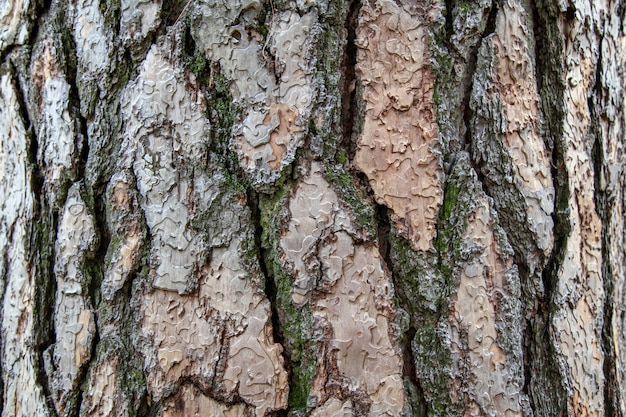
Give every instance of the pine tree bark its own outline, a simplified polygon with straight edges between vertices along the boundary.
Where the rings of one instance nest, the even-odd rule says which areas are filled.
[[[625,5],[620,1],[431,0],[155,1],[131,0],[0,0],[0,372],[1,416],[626,416],[626,276],[624,208],[626,201],[624,90],[626,60]]]

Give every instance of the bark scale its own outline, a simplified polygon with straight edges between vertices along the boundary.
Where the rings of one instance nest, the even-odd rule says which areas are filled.
[[[624,5],[619,2],[488,1],[213,1],[69,0],[54,2],[1,0],[0,6],[0,279],[0,371],[2,416],[240,416],[466,416],[626,416],[625,242]]]

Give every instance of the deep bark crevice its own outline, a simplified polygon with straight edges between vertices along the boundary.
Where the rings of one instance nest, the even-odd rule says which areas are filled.
[[[173,34],[168,30],[173,27],[174,31],[177,32],[182,29],[181,25],[186,29],[188,22],[186,14],[188,8],[193,0],[186,0],[182,1],[174,0],[163,0],[162,4],[159,11],[159,25],[148,33],[145,39],[136,50],[142,52],[136,55],[142,56],[139,62],[143,62],[147,53],[152,45],[156,44],[159,38],[168,33]]]
[[[484,193],[489,197],[493,198],[490,192],[489,182],[482,170],[480,164],[473,155],[473,149],[475,140],[474,135],[474,128],[475,119],[474,111],[471,104],[472,95],[474,88],[474,80],[476,76],[479,50],[487,37],[495,33],[497,16],[500,9],[499,0],[494,0],[491,6],[485,27],[478,42],[472,46],[467,62],[467,68],[466,77],[463,83],[464,87],[462,105],[463,125],[465,129],[463,140],[463,146],[465,150],[470,152],[470,162]]]
[[[610,249],[611,245],[611,233],[610,229],[611,221],[607,191],[602,185],[602,179],[604,175],[603,169],[607,166],[607,162],[604,158],[604,153],[599,111],[604,102],[602,77],[604,56],[602,47],[600,47],[598,61],[595,73],[595,83],[593,87],[593,94],[588,97],[588,106],[590,110],[591,118],[590,135],[593,139],[593,143],[591,159],[594,172],[594,200],[596,213],[601,220],[602,227],[601,234],[601,249],[602,259],[601,270],[603,281],[605,297],[604,301],[603,324],[601,335],[601,343],[604,354],[603,370],[605,382],[604,387],[604,396],[605,412],[607,416],[615,416],[620,417],[622,413],[619,405],[619,386],[616,373],[617,363],[613,346],[613,333],[612,324],[615,301],[613,297],[614,288]],[[602,45],[605,35],[601,35],[598,43]]]
[[[465,141],[466,145],[472,143],[472,134],[471,124],[473,116],[473,112],[470,105],[471,96],[473,91],[474,83],[474,79],[477,69],[478,53],[483,42],[487,37],[495,33],[496,27],[496,19],[500,6],[497,0],[494,0],[491,5],[485,26],[478,42],[471,47],[469,56],[467,60],[467,64],[466,79],[462,81],[464,86],[463,97],[463,118],[465,125]],[[452,36],[452,32],[448,35]]]
[[[86,120],[81,116],[77,116],[79,124],[80,130],[80,134],[76,136],[76,141],[75,145],[76,149],[80,149],[78,160],[76,176],[80,179],[85,178],[85,174],[90,150],[89,141],[88,130]]]
[[[264,278],[265,287],[264,289],[267,297],[271,304],[271,315],[273,336],[275,342],[280,344],[285,348],[285,342],[283,333],[280,324],[277,306],[277,288],[275,280],[266,263],[266,258],[267,254],[262,244],[262,239],[263,229],[261,223],[261,217],[259,205],[259,194],[249,188],[247,191],[247,198],[248,206],[251,212],[252,224],[254,228],[254,242],[255,248],[258,252],[258,261],[261,273]]]
[[[26,158],[30,166],[32,192],[34,201],[32,224],[29,239],[31,259],[28,260],[32,268],[30,274],[36,281],[34,282],[35,300],[33,310],[33,318],[40,318],[35,320],[34,327],[35,350],[37,354],[34,365],[37,383],[44,393],[49,412],[56,416],[55,408],[52,399],[52,394],[44,367],[44,352],[57,341],[52,320],[54,316],[54,303],[48,299],[49,293],[56,294],[56,283],[54,277],[54,243],[56,239],[58,220],[58,213],[50,208],[45,198],[44,187],[44,174],[38,160],[39,148],[40,144],[29,116],[27,103],[15,66],[11,62],[11,72],[14,90],[17,98],[19,114],[25,125],[28,152]]]
[[[453,45],[451,41],[452,37],[454,33],[454,19],[453,12],[455,5],[455,0],[445,0],[445,20],[444,24],[445,32],[446,36],[444,41],[449,52],[451,52],[456,49]]]
[[[40,276],[42,285],[36,289],[36,310],[32,316],[41,318],[36,326],[41,326],[34,331],[38,333],[37,342],[35,349],[37,353],[35,370],[36,374],[36,380],[42,389],[49,412],[56,416],[56,409],[54,405],[52,391],[49,385],[49,380],[44,365],[46,361],[45,357],[49,351],[56,343],[56,332],[54,328],[54,302],[57,289],[54,271],[54,245],[57,241],[58,221],[58,216],[56,212],[49,216],[41,216],[42,210],[38,215],[43,226],[37,230],[31,240],[34,246],[34,257],[33,264],[37,264],[37,270],[42,272]],[[39,250],[45,246],[50,246],[50,241],[52,245],[46,250]],[[52,303],[49,299],[52,294]]]
[[[1,51],[0,52],[0,64],[4,63],[7,59],[12,53],[19,45],[16,45],[12,44],[7,46]]]
[[[416,362],[412,347],[412,343],[415,338],[417,331],[414,326],[410,326],[405,335],[406,339],[404,348],[402,353],[403,355],[403,375],[413,384],[417,398],[417,402],[416,406],[419,407],[419,410],[413,410],[413,414],[422,417],[429,417],[429,410],[422,385],[417,377]]]
[[[541,0],[537,0],[532,9],[532,22],[535,41],[535,68],[542,115],[542,125],[546,147],[551,151],[551,174],[555,191],[555,204],[552,216],[554,227],[554,246],[541,273],[542,293],[531,290],[524,301],[527,311],[523,340],[524,346],[524,374],[525,378],[523,391],[528,394],[532,410],[539,416],[547,416],[567,412],[567,392],[559,378],[560,372],[555,360],[557,353],[550,327],[554,303],[555,289],[558,284],[558,271],[565,258],[566,246],[571,227],[569,221],[569,179],[565,167],[566,144],[563,135],[563,126],[565,119],[563,108],[563,100],[565,88],[562,77],[563,56],[562,43],[562,36],[559,29],[560,12],[555,5]]]
[[[602,349],[604,353],[603,369],[605,382],[604,391],[605,412],[607,416],[614,416],[618,417],[622,416],[619,404],[618,382],[616,373],[617,364],[613,347],[614,338],[612,324],[615,301],[613,297],[614,285],[613,281],[614,275],[610,260],[610,230],[611,220],[608,212],[606,192],[600,188],[600,177],[603,162],[600,140],[596,138],[593,149],[593,158],[595,174],[596,208],[602,224],[601,239],[601,247],[602,259],[601,272],[603,277],[605,298],[603,315],[602,342]]]
[[[416,369],[416,361],[413,349],[412,344],[417,332],[416,326],[420,325],[411,319],[409,327],[403,335],[397,335],[404,341],[401,343],[402,353],[402,360],[403,364],[402,368],[403,376],[411,385],[409,390],[415,394],[413,406],[418,408],[418,410],[413,409],[413,415],[417,415],[423,417],[427,417],[429,408],[425,397],[423,388],[418,376]],[[389,214],[389,209],[384,205],[375,203],[375,220],[379,253],[389,271],[395,292],[404,290],[405,285],[397,280],[408,278],[401,276],[395,264],[392,254],[392,244],[391,240],[392,224]],[[411,311],[410,306],[405,305],[408,301],[404,295],[399,298],[402,307]]]
[[[358,50],[356,44],[356,29],[358,25],[358,18],[361,7],[361,0],[352,0],[349,7],[344,24],[344,28],[346,37],[341,65],[341,103],[342,139],[341,146],[347,152],[349,160],[353,160],[356,150],[356,148],[355,127],[358,117],[357,101],[356,74],[357,54]]]
[[[89,207],[94,220],[94,225],[97,242],[95,252],[87,255],[84,260],[84,265],[86,282],[83,283],[83,290],[90,303],[90,307],[94,312],[95,330],[91,344],[91,356],[78,371],[77,380],[77,387],[86,385],[90,367],[96,356],[97,347],[100,340],[100,327],[99,318],[97,313],[100,302],[100,285],[103,279],[106,255],[111,238],[106,216],[106,207],[104,197],[106,185],[87,184],[85,180],[90,152],[90,145],[87,121],[81,114],[81,107],[80,92],[77,81],[80,76],[77,62],[75,41],[72,35],[65,34],[64,43],[70,47],[65,52],[65,70],[66,80],[70,86],[70,93],[69,110],[76,121],[75,148],[79,150],[77,155],[74,176],[74,181],[82,183],[85,187],[86,197],[85,201]],[[77,398],[75,404],[77,417],[79,416],[84,393],[79,387],[76,391]]]
[[[567,396],[565,387],[560,384],[552,384],[555,375],[560,374],[555,360],[557,353],[550,326],[553,317],[552,313],[554,304],[555,289],[558,284],[558,271],[565,258],[567,241],[570,233],[569,208],[562,210],[555,210],[552,216],[554,224],[555,236],[553,250],[541,274],[543,294],[535,294],[536,299],[525,301],[534,304],[531,321],[527,323],[524,335],[525,358],[524,362],[525,372],[525,383],[524,390],[529,396],[533,410],[560,410],[564,413],[567,407],[566,400]],[[555,183],[556,201],[569,201],[569,189],[566,174],[562,168],[564,164],[564,155],[559,151],[554,151],[553,156],[553,164],[552,173],[553,179],[560,178]],[[547,397],[543,393],[550,393],[550,401],[546,401]]]
[[[359,23],[358,18],[363,3],[359,0],[353,0],[350,4],[344,23],[346,37],[341,65],[341,128],[342,140],[340,145],[347,155],[348,161],[353,161],[357,150],[357,141],[359,133],[359,118],[363,116],[363,109],[359,100],[360,87],[356,70],[358,53],[356,42],[356,31]],[[405,287],[398,280],[402,278],[398,272],[392,254],[392,234],[394,230],[390,216],[390,210],[386,205],[377,203],[374,191],[366,174],[352,167],[351,176],[353,180],[367,195],[373,210],[373,220],[380,257],[389,273],[391,282],[397,292]],[[417,375],[412,343],[417,330],[411,318],[411,324],[404,334],[396,336],[404,341],[398,340],[402,349],[402,370],[405,383],[411,385],[406,389],[413,392],[415,397],[411,405],[419,410],[413,410],[413,415],[427,416],[428,406],[423,389]],[[351,392],[343,394],[351,398],[357,415],[368,415],[370,404],[363,393]],[[410,310],[409,306],[402,305]]]
[[[288,355],[289,349],[281,324],[278,308],[278,292],[276,280],[266,262],[267,252],[262,243],[263,227],[261,222],[260,199],[259,194],[250,187],[247,188],[247,202],[251,215],[251,220],[254,236],[254,243],[260,270],[263,277],[265,286],[264,289],[265,294],[270,303],[270,312],[272,328],[272,334],[274,341],[282,346],[284,366],[289,378],[290,386],[294,375],[291,357]],[[287,410],[279,410],[271,414],[277,417],[287,417]]]
[[[30,33],[28,34],[26,42],[24,45],[14,44],[7,45],[3,50],[0,50],[0,64],[4,63],[8,57],[12,54],[12,52],[18,48],[23,48],[28,47],[36,42],[39,32],[41,26],[43,26],[43,18],[48,12],[52,3],[52,0],[44,0],[43,2],[35,1],[35,6],[32,14],[33,16],[30,29]]]
[[[75,119],[75,126],[77,130],[74,140],[75,144],[75,149],[79,150],[76,160],[74,177],[77,182],[85,178],[85,172],[89,155],[89,139],[87,122],[80,112],[81,106],[80,91],[78,87],[77,81],[80,76],[78,68],[76,52],[76,45],[74,37],[68,33],[63,33],[63,42],[67,49],[63,51],[58,51],[64,56],[65,68],[65,78],[70,87],[68,109],[70,113]],[[65,200],[65,194],[62,199]]]
[[[161,17],[162,25],[165,28],[172,26],[176,24],[183,19],[186,11],[191,3],[191,0],[184,1],[174,0],[164,0],[161,9]]]
[[[379,252],[387,267],[393,275],[393,262],[390,255],[391,249],[390,241],[391,225],[389,214],[389,209],[385,206],[380,204],[376,204],[375,218],[377,230],[378,244]]]
[[[99,187],[87,191],[93,195],[90,196],[93,201],[92,213],[94,218],[94,224],[96,231],[98,241],[98,245],[94,252],[86,261],[90,275],[89,280],[86,284],[87,295],[94,309],[98,309],[101,301],[100,288],[104,277],[105,261],[111,239],[111,233],[109,229],[106,214],[106,207],[104,199],[104,191]]]
[[[87,281],[84,286],[85,294],[91,304],[90,308],[94,310],[94,333],[91,345],[90,357],[83,366],[79,369],[77,379],[77,387],[86,386],[90,368],[97,356],[97,352],[100,341],[101,326],[99,314],[98,314],[100,303],[100,290],[104,275],[104,270],[106,267],[106,256],[111,238],[106,215],[105,203],[103,198],[104,190],[91,189],[86,192],[88,192],[93,202],[92,213],[94,220],[94,225],[96,232],[98,245],[94,252],[84,260]],[[76,407],[77,417],[79,416],[84,394],[83,390],[78,387],[78,397]],[[85,141],[84,163],[86,166],[86,157],[88,153],[87,141]]]

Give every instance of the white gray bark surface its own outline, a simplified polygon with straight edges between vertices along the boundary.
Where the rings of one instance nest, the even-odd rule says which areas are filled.
[[[626,5],[619,1],[430,0],[426,1],[242,0],[215,1],[63,0],[58,2],[0,0],[0,375],[2,416],[498,416],[626,416],[625,116]]]

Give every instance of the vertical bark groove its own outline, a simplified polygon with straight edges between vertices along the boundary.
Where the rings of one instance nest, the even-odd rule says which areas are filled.
[[[40,145],[38,137],[30,117],[26,98],[14,63],[10,61],[16,95],[21,118],[25,123],[27,134],[25,139],[28,143],[28,159],[31,171],[31,184],[34,200],[33,215],[29,239],[32,268],[29,272],[35,276],[39,276],[39,285],[35,290],[35,300],[34,316],[40,318],[35,323],[34,335],[35,343],[34,347],[37,352],[35,366],[36,380],[45,395],[47,411],[56,415],[51,392],[44,366],[44,352],[55,343],[54,328],[51,321],[54,309],[54,297],[50,300],[50,295],[55,293],[56,287],[54,280],[54,249],[48,246],[57,239],[58,213],[53,210],[45,198],[44,185],[45,176],[38,157],[40,150]],[[46,15],[48,9],[44,8],[41,16]],[[38,33],[38,25],[35,25],[34,33]],[[5,397],[2,402],[3,409]],[[2,300],[6,300],[4,294]]]
[[[465,86],[463,93],[463,118],[465,130],[464,143],[465,150],[469,150],[474,142],[473,135],[472,121],[474,114],[470,105],[474,84],[474,79],[476,75],[478,56],[479,50],[485,38],[493,34],[496,29],[496,19],[500,8],[498,0],[494,0],[491,5],[486,22],[485,27],[481,34],[479,39],[470,49],[469,59],[467,61],[466,78],[462,81]],[[476,162],[473,158],[474,169],[480,180],[484,185],[484,175]],[[489,195],[489,187],[485,186],[482,189]],[[452,36],[452,28],[450,27],[449,36]],[[447,0],[450,3],[455,0]],[[445,22],[453,20],[449,18]]]
[[[565,244],[570,233],[568,204],[569,192],[567,172],[564,168],[564,156],[565,148],[562,128],[565,116],[562,109],[562,104],[564,87],[560,72],[562,67],[562,40],[558,28],[559,11],[542,0],[536,2],[533,17],[535,40],[535,57],[537,78],[546,135],[544,140],[552,153],[551,170],[555,191],[555,209],[552,215],[554,226],[554,246],[541,275],[542,279],[542,293],[530,288],[526,291],[528,313],[525,331],[525,390],[529,395],[533,409],[538,416],[546,416],[566,412],[566,388],[560,383],[554,383],[553,376],[559,372],[554,363],[556,356],[552,332],[550,328],[558,269],[565,257]]]
[[[351,0],[345,19],[344,28],[346,36],[341,66],[341,75],[342,93],[341,102],[342,140],[341,144],[343,148],[347,150],[348,158],[351,162],[354,159],[356,134],[360,133],[355,131],[355,125],[359,119],[357,103],[357,82],[355,68],[357,63],[356,30],[361,4],[361,0]]]
[[[247,188],[247,201],[250,212],[253,229],[255,250],[257,251],[257,258],[262,276],[264,281],[264,291],[270,303],[270,315],[274,342],[278,343],[282,348],[282,356],[284,360],[284,367],[289,379],[290,387],[293,385],[293,370],[292,360],[288,353],[288,349],[281,323],[281,319],[279,314],[277,286],[276,280],[267,264],[267,253],[262,242],[265,232],[262,225],[260,204],[259,199],[259,194],[250,187]],[[287,410],[279,410],[271,414],[276,417],[287,417]]]

